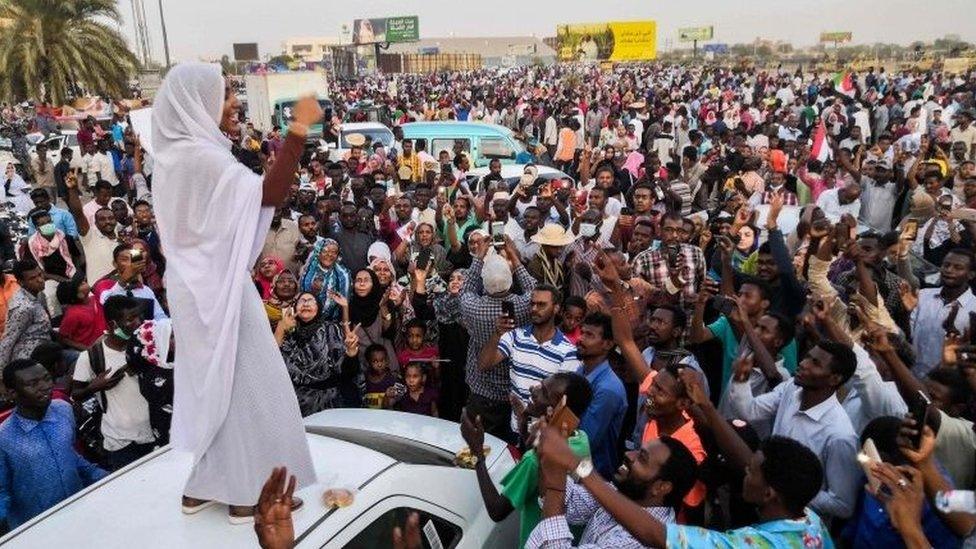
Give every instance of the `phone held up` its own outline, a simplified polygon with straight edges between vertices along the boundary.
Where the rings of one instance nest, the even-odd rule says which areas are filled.
[[[502,311],[502,315],[507,317],[513,320],[515,319],[515,314],[514,303],[507,301],[503,301],[501,304]]]
[[[505,237],[504,233],[505,223],[496,221],[491,223],[492,243],[493,247],[497,250],[499,250],[505,246]]]

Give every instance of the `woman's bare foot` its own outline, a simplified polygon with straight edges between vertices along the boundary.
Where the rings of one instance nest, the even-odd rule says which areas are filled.
[[[233,524],[246,524],[253,523],[255,510],[254,506],[239,506],[231,505],[229,508],[229,521]],[[291,511],[294,512],[302,508],[303,504],[303,500],[298,497],[293,497],[292,502]]]

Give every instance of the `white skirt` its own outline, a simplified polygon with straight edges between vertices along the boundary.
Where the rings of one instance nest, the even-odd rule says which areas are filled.
[[[262,487],[274,467],[287,466],[289,474],[296,476],[298,489],[315,484],[316,478],[296,396],[280,352],[271,332],[265,311],[254,284],[245,284],[231,397],[227,416],[210,445],[193,469],[187,482],[184,495],[201,500],[212,500],[231,505],[255,505]]]

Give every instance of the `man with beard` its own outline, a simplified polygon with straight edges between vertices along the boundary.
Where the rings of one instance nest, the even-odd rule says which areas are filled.
[[[597,475],[580,466],[582,461],[571,453],[555,427],[548,427],[541,433],[538,451],[543,461],[543,474],[558,480],[560,471],[574,471],[598,505],[633,536],[635,546],[666,547],[748,547],[761,540],[771,547],[830,547],[830,540],[827,528],[816,514],[806,508],[823,484],[824,471],[815,454],[800,442],[781,436],[770,437],[754,453],[730,425],[724,421],[701,389],[693,372],[685,370],[681,374],[690,398],[706,418],[720,448],[732,466],[745,472],[742,487],[743,499],[756,506],[762,523],[724,532],[670,523],[648,514],[637,502],[614,490]],[[563,508],[560,504],[564,494],[547,492],[544,508],[545,519],[535,531],[558,521]],[[599,545],[618,547],[616,543]],[[558,484],[552,488],[561,489]]]
[[[527,548],[571,547],[573,537],[569,525],[586,525],[577,546],[622,549],[635,549],[645,546],[617,516],[594,495],[598,492],[606,492],[627,503],[631,520],[659,525],[663,530],[674,525],[676,510],[696,480],[698,467],[692,454],[676,439],[666,436],[653,440],[643,447],[626,453],[623,464],[614,472],[612,485],[603,481],[588,459],[582,459],[573,454],[560,432],[553,426],[542,431],[539,449],[543,465],[539,480],[546,485],[543,507],[544,518],[533,530],[526,544]],[[576,483],[566,483],[567,471]],[[662,539],[653,547],[666,547]]]
[[[357,207],[352,202],[345,202],[339,210],[340,227],[337,231],[329,230],[325,236],[336,240],[339,244],[342,255],[343,264],[353,273],[367,267],[367,250],[374,240],[361,230]]]
[[[294,260],[295,251],[302,238],[296,222],[290,219],[285,208],[276,208],[261,252],[261,257],[277,257],[285,263],[286,269],[296,273],[302,264]]]
[[[581,326],[581,334],[577,346],[577,355],[582,365],[578,373],[584,375],[590,383],[594,396],[590,406],[581,418],[580,428],[586,432],[591,444],[593,459],[593,466],[608,478],[619,464],[618,441],[627,407],[627,399],[623,384],[615,372],[611,369],[608,358],[609,353],[615,346],[611,317],[601,313],[591,313],[584,320]]]
[[[530,326],[516,328],[515,319],[502,314],[498,319],[495,332],[486,343],[479,355],[478,365],[481,371],[508,365],[511,384],[510,398],[514,407],[516,399],[522,407],[529,402],[531,388],[544,379],[558,372],[575,372],[579,367],[576,347],[568,341],[556,325],[556,318],[560,311],[562,301],[559,290],[552,286],[538,285],[532,292],[530,300]],[[518,431],[517,417],[513,413],[512,430]]]
[[[701,248],[681,242],[681,235],[684,229],[684,219],[677,213],[671,212],[665,215],[661,223],[661,247],[657,249],[648,249],[638,255],[632,260],[635,275],[639,276],[659,290],[664,290],[663,294],[668,302],[681,304],[686,308],[693,303],[697,292],[704,280],[705,274],[705,260]]]
[[[310,214],[302,214],[298,220],[298,227],[301,237],[295,244],[295,252],[293,258],[294,262],[298,264],[304,264],[310,252],[322,237],[318,235],[318,224],[315,217]]]
[[[520,461],[501,481],[501,493],[496,487],[489,474],[484,458],[484,430],[479,417],[471,417],[466,411],[461,417],[461,433],[473,456],[478,458],[475,468],[482,498],[489,516],[495,522],[502,522],[515,510],[519,510],[520,526],[520,547],[524,546],[530,532],[541,519],[538,478],[539,460],[534,450],[527,451]],[[592,399],[592,393],[586,379],[575,373],[561,372],[552,375],[532,387],[530,399],[520,414],[523,426],[530,420],[545,418],[565,399],[565,404],[577,417],[581,417]],[[577,430],[568,437],[567,442],[575,455],[586,458],[590,455],[588,439],[583,431]]]

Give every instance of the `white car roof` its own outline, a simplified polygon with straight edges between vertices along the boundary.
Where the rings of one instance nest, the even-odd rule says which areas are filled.
[[[76,494],[0,539],[0,548],[52,547],[63,544],[65,536],[84,535],[82,546],[96,546],[102,549],[137,547],[141,549],[184,547],[255,547],[254,527],[229,525],[226,506],[218,505],[191,516],[181,514],[180,498],[192,464],[192,456],[167,446]],[[382,483],[370,483],[385,472],[397,467],[418,467],[378,451],[340,439],[345,432],[366,436],[371,432],[407,438],[454,453],[463,446],[457,423],[410,414],[378,410],[339,409],[322,412],[306,419],[307,438],[319,483],[296,492],[306,503],[294,516],[296,536],[321,527],[335,532],[376,501],[396,491]],[[328,515],[321,496],[328,487],[363,489],[367,486],[372,497],[362,496],[350,507]],[[507,449],[499,439],[486,434],[486,445],[493,447],[488,459],[493,462]],[[331,429],[339,438],[324,433]],[[327,523],[320,526],[324,516]]]
[[[369,130],[384,129],[389,130],[389,128],[383,124],[378,122],[351,122],[347,123],[342,123],[340,127],[342,131]]]
[[[526,164],[503,164],[501,172],[502,177],[507,179],[523,175]],[[541,165],[536,165],[539,175],[561,174],[564,177],[572,179],[570,176],[552,167]],[[485,167],[476,168],[467,172],[467,176],[474,176],[479,178],[487,175],[490,171],[486,165]]]

